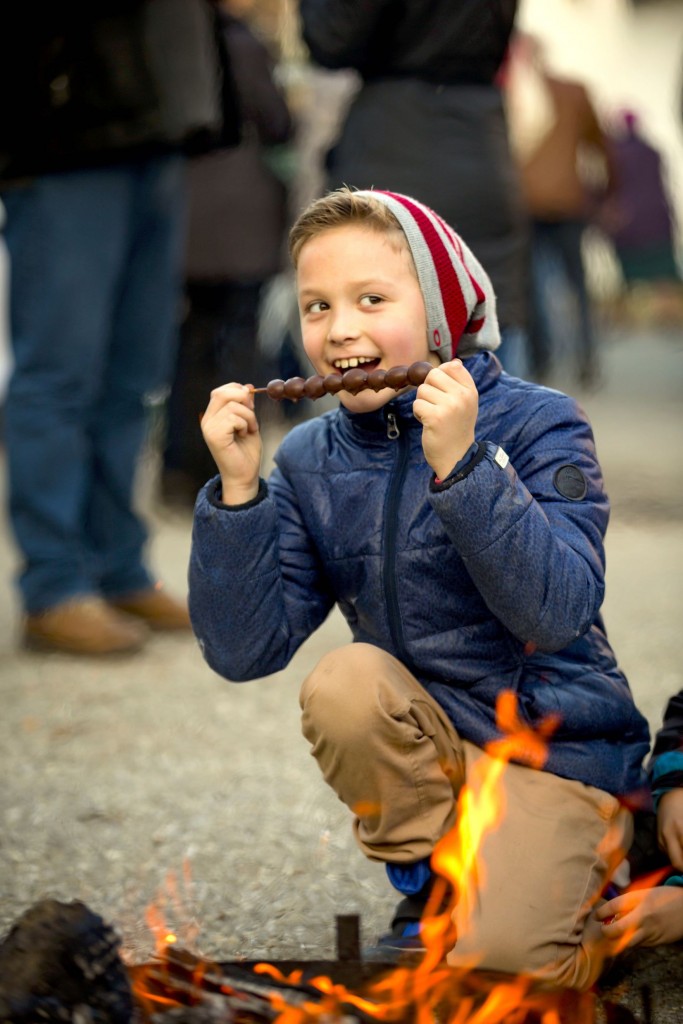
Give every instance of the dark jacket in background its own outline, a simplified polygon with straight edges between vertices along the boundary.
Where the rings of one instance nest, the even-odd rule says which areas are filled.
[[[110,164],[114,161],[152,155],[178,148],[202,148],[220,141],[233,143],[237,139],[231,83],[226,76],[216,28],[216,9],[208,0],[99,0],[90,4],[40,2],[34,3],[7,2],[0,16],[0,181],[8,182],[44,174]]]
[[[344,0],[300,0],[303,35],[315,61],[328,68],[354,68],[361,74],[364,84],[352,104],[339,139],[329,156],[329,187],[385,188],[411,195],[437,210],[467,241],[490,275],[497,298],[498,315],[502,328],[526,323],[526,221],[516,169],[509,150],[503,101],[495,80],[506,51],[516,15],[517,0],[410,0],[369,0],[351,4]]]
[[[192,160],[189,169],[190,206],[185,277],[193,281],[263,281],[282,268],[283,242],[287,219],[287,189],[268,164],[267,155],[270,148],[288,142],[293,136],[293,124],[284,94],[275,81],[273,62],[267,49],[246,24],[222,12],[220,21],[236,91],[241,127],[241,142],[235,147],[212,152]]]
[[[623,133],[615,134],[610,138],[609,143],[614,171],[614,186],[608,202],[601,212],[600,224],[614,244],[627,283],[639,280],[679,280],[681,275],[676,263],[676,220],[666,181],[666,175],[661,155],[639,132],[635,124],[631,123]]]

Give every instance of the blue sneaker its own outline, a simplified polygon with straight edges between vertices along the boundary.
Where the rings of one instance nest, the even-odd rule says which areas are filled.
[[[376,961],[391,963],[411,957],[419,958],[426,950],[420,934],[420,924],[436,878],[429,865],[429,858],[407,865],[386,864],[387,874],[394,887],[404,894],[404,898],[397,904],[390,926],[390,931],[379,938],[377,944],[364,952],[364,958]],[[450,898],[447,894],[440,909],[445,910]]]
[[[420,921],[425,908],[429,893],[428,888],[424,894],[404,897],[398,904],[392,919],[389,932],[379,937],[376,945],[364,951],[363,959],[392,963],[409,956],[419,957],[426,951],[420,935]]]

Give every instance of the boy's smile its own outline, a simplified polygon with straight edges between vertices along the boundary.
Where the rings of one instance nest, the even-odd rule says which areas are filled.
[[[438,357],[429,351],[424,301],[406,241],[399,230],[389,235],[356,222],[325,230],[305,243],[300,252],[297,270],[297,287],[304,348],[317,373],[325,375],[359,366],[370,371],[427,360],[438,366]],[[385,389],[379,392],[363,391],[354,396],[342,391],[338,399],[354,412],[368,412],[379,408],[395,397],[395,390]]]

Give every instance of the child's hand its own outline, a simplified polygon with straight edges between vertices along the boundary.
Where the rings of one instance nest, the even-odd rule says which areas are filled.
[[[597,919],[603,922],[603,935],[620,950],[640,945],[651,946],[679,941],[683,936],[683,888],[672,886],[661,886],[653,888],[637,890],[624,894],[605,903],[596,912]]]
[[[242,384],[230,383],[213,390],[207,408],[201,421],[202,433],[220,472],[222,484],[222,501],[226,504],[243,504],[257,496],[259,484],[259,473],[262,449],[260,431],[254,411],[254,399],[252,389]]]
[[[474,433],[478,410],[478,393],[473,379],[460,360],[456,359],[434,368],[419,387],[413,409],[416,418],[422,423],[423,429],[422,441],[425,457],[438,479],[445,479],[474,442]]]
[[[663,795],[659,802],[657,812],[657,828],[659,845],[668,855],[673,866],[679,870],[683,871],[683,789],[678,788],[671,790]]]

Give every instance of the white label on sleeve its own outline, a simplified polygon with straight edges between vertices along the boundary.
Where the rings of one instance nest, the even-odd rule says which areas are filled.
[[[509,457],[505,451],[499,446],[496,450],[494,457],[494,461],[498,464],[501,469],[505,469],[509,462]]]

